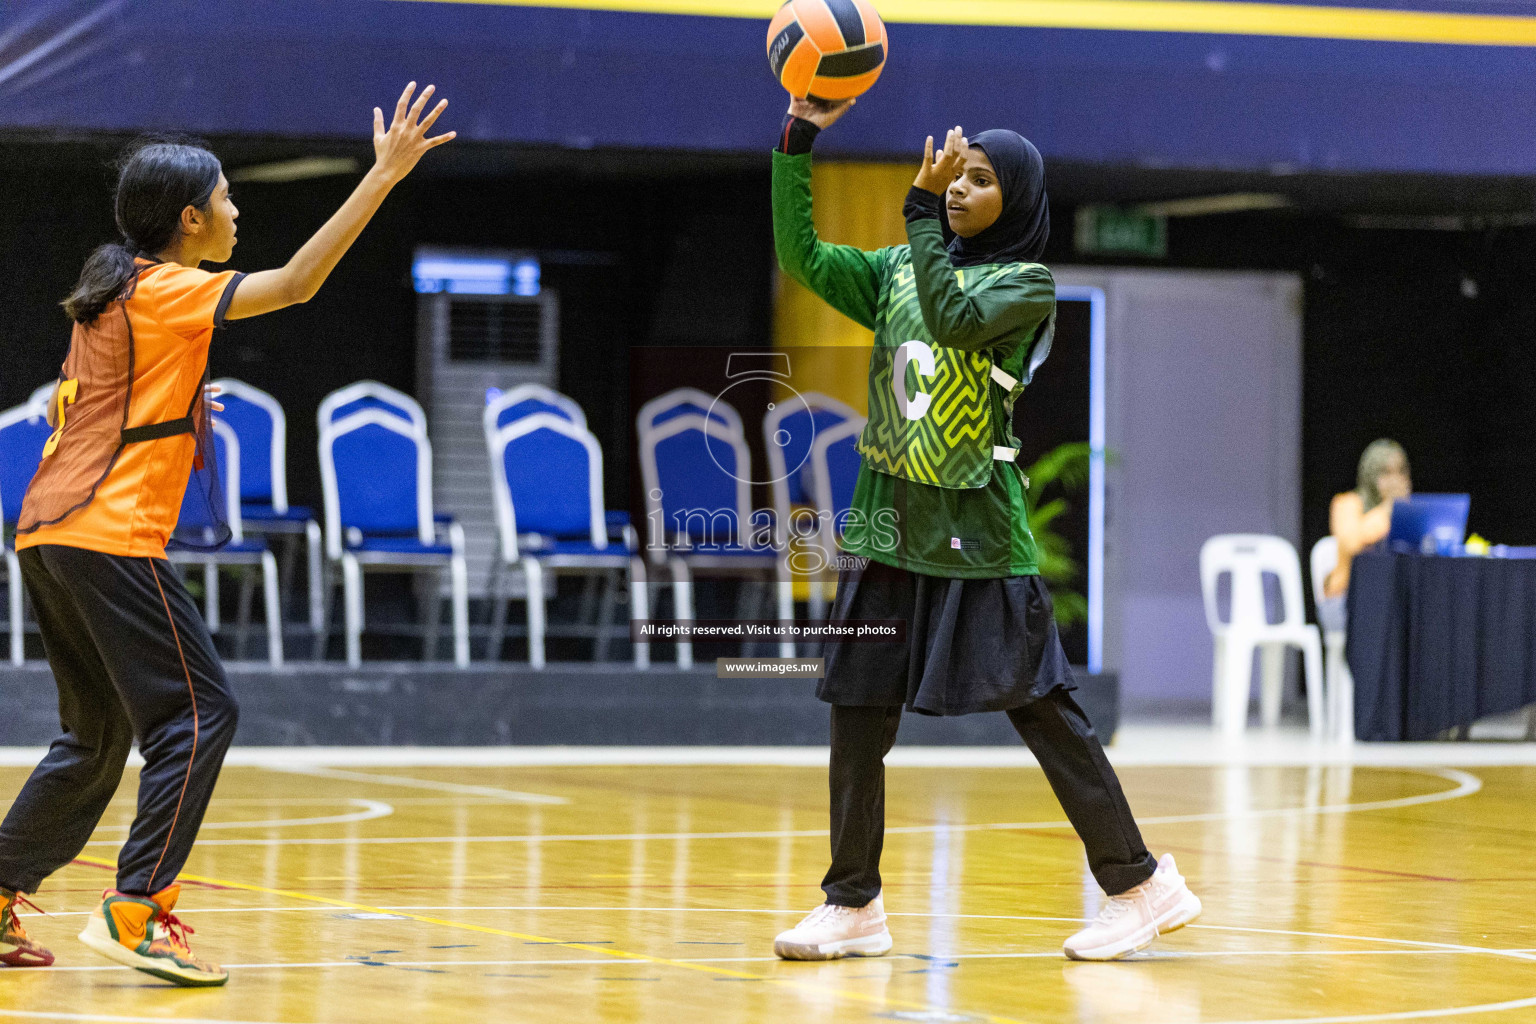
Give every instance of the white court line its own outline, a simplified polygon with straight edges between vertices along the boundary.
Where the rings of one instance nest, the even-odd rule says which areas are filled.
[[[827,829],[777,830],[608,834],[569,834],[486,836],[437,836],[297,837],[199,840],[199,846],[331,846],[335,845],[494,844],[562,842],[683,841],[742,839],[814,838],[829,836]],[[1481,779],[1467,772],[1450,768],[1402,768],[1393,770],[1430,776],[1457,783],[1451,789],[1386,800],[1304,807],[1271,808],[1136,818],[1140,825],[1187,823],[1300,814],[1332,814],[1402,808],[1461,798],[1477,793],[1483,786]],[[998,831],[1072,827],[1068,820],[1053,821],[923,825],[886,827],[886,834],[923,834]],[[358,773],[361,779],[390,778]],[[93,841],[87,845],[111,845],[110,841]]]
[[[386,957],[365,957],[349,960],[281,963],[225,964],[226,969],[244,971],[350,968],[384,964],[391,967],[438,968],[539,966],[589,966],[594,965],[634,967],[636,963],[612,958],[467,960],[394,960]],[[1420,956],[1480,954],[1497,955],[1531,950],[1384,949],[1380,950],[1258,950],[1149,953],[1123,962],[1132,963],[1174,959],[1214,959],[1232,957],[1362,956]],[[1042,959],[1067,960],[1059,950],[1043,952],[914,955],[893,952],[889,959],[929,963],[936,961]],[[687,964],[774,963],[782,959],[776,956],[741,956],[737,957],[666,958],[671,962]],[[29,968],[27,974],[67,972],[72,973],[123,972],[134,969],[118,965],[94,965]]]
[[[1339,939],[1418,947],[1412,950],[1390,951],[1252,951],[1193,953],[1173,953],[1175,957],[1209,957],[1267,955],[1371,955],[1375,953],[1475,953],[1536,961],[1529,949],[1500,949],[1415,940],[1218,925],[1190,925],[1192,929]],[[1536,1006],[1536,997],[1500,1002],[1444,1008],[1320,1017],[1226,1021],[1213,1024],[1367,1024],[1491,1013]],[[399,967],[487,966],[530,966],[615,965],[611,958],[586,960],[510,961],[383,961]],[[164,1024],[161,1018],[73,1014],[42,1014],[0,1010],[0,1014],[35,1019],[112,1021],[121,1024]],[[891,916],[918,917],[975,918],[1064,922],[1079,919],[1020,915],[987,915],[903,913]],[[363,966],[360,961],[295,964],[233,965],[242,969],[292,969],[304,967]],[[1061,954],[1054,952],[1017,954],[961,954],[944,959],[1060,958]],[[778,958],[768,957],[704,958],[681,961],[690,963],[771,962]],[[653,908],[668,910],[710,910],[716,912],[784,913],[780,911],[731,910],[727,908]],[[28,973],[51,970],[127,970],[116,966],[34,969]],[[180,1024],[257,1024],[249,1021],[186,1020]],[[589,907],[564,909],[609,910],[634,910],[642,908],[611,908]],[[396,907],[380,909],[433,909]]]
[[[1318,1017],[1210,1022],[1210,1024],[1371,1024],[1375,1022],[1402,1021],[1490,1013],[1536,1006],[1536,996],[1511,1001],[1438,1009]]]
[[[350,804],[361,809],[344,814],[303,818],[223,822],[205,822],[200,825],[200,831],[226,829],[251,829],[324,825],[374,820],[392,815],[396,809],[390,804],[380,801],[357,798],[332,798],[325,801],[306,801]],[[99,826],[97,831],[115,831],[128,832],[132,825],[113,826]]]
[[[294,1024],[294,1022],[261,1022],[220,1018],[195,1018],[169,1017],[163,1014],[155,1016],[131,1016],[83,1013],[24,1011],[0,1008],[0,1019],[5,1017],[36,1020],[81,1021],[100,1021],[115,1024]]]
[[[511,802],[542,805],[567,805],[570,800],[558,796],[510,790],[494,787],[472,785],[402,776],[355,772],[302,764],[271,764],[263,766],[271,771],[303,775],[311,777],[365,782],[407,788],[423,789],[454,794],[495,798]]]
[[[1350,765],[1373,767],[1441,766],[1519,766],[1536,764],[1536,743],[1400,743],[1325,745],[1313,744],[1305,731],[1248,732],[1239,743],[1226,742],[1204,727],[1126,726],[1106,752],[1116,767],[1201,766],[1241,765],[1287,767]],[[829,748],[820,745],[789,747],[399,747],[232,748],[227,764],[266,767],[291,762],[305,765],[403,767],[443,766],[532,767],[741,765],[826,768]],[[981,767],[1038,767],[1038,762],[1024,746],[897,746],[885,758],[890,767],[970,768]],[[40,758],[41,750],[20,762],[29,766]],[[6,763],[6,751],[0,747],[0,763]]]
[[[1536,743],[1505,742],[1313,744],[1301,733],[1281,732],[1271,735],[1251,730],[1237,745],[1223,742],[1202,727],[1127,726],[1106,752],[1116,767],[1215,767],[1236,765],[1278,767],[1349,765],[1365,767],[1459,766],[1464,767],[1525,766],[1536,764]],[[829,753],[825,745],[786,747],[388,747],[233,747],[224,763],[241,767],[320,766],[343,767],[559,767],[735,765],[826,768]],[[962,768],[1038,767],[1038,761],[1022,746],[896,746],[885,760],[890,767]],[[43,747],[0,747],[0,767],[33,767],[48,751]],[[131,768],[144,764],[136,750],[127,762]]]

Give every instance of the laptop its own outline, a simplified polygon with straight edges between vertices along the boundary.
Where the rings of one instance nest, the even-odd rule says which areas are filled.
[[[1470,494],[1447,494],[1417,493],[1393,504],[1388,544],[1389,550],[1421,553],[1448,553],[1464,541],[1470,506]]]

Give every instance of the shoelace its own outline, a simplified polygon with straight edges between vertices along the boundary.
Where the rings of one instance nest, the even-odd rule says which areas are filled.
[[[1165,889],[1155,877],[1147,882],[1126,893],[1111,897],[1101,909],[1098,920],[1103,923],[1113,922],[1131,911],[1139,903],[1145,904],[1149,921],[1155,922],[1155,915],[1152,911],[1154,901]],[[1155,933],[1161,936],[1161,929],[1154,924]]]
[[[1098,920],[1105,923],[1113,922],[1127,913],[1134,907],[1134,898],[1126,896],[1116,896],[1110,898],[1101,908],[1098,916]]]
[[[852,908],[829,904],[824,904],[814,910],[804,923],[808,925],[818,924],[830,918],[850,912]]]
[[[162,912],[158,918],[158,923],[164,928],[167,940],[180,952],[190,953],[190,948],[186,936],[195,933],[195,929],[189,925],[184,924],[177,916],[169,912]]]
[[[25,935],[25,930],[19,921],[16,910],[17,906],[24,906],[29,910],[47,916],[52,916],[33,903],[22,893],[17,892],[13,895],[10,908],[12,926],[18,934]]]

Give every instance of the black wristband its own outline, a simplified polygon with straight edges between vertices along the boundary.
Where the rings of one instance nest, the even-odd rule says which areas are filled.
[[[941,196],[914,185],[909,190],[903,206],[903,214],[908,223],[929,218],[938,219],[941,213]]]
[[[815,140],[821,131],[820,127],[809,121],[786,113],[781,129],[777,151],[792,156],[810,153]]]

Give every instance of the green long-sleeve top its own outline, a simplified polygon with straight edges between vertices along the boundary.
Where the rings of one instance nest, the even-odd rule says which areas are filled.
[[[871,403],[884,399],[875,370],[882,351],[913,340],[966,353],[985,352],[1007,375],[1020,380],[1031,348],[1047,332],[1055,303],[1054,280],[1041,264],[1011,263],[954,269],[946,249],[937,217],[913,219],[907,225],[909,244],[869,251],[819,240],[812,217],[811,156],[774,153],[772,186],[775,241],[780,268],[839,311],[876,334],[870,374]],[[950,578],[988,578],[1038,574],[1038,552],[1028,526],[1024,475],[1012,461],[994,461],[984,487],[956,488],[923,484],[875,467],[866,438],[860,441],[861,465],[841,544],[845,552],[916,572]],[[1015,448],[1001,386],[987,387],[993,445]]]

